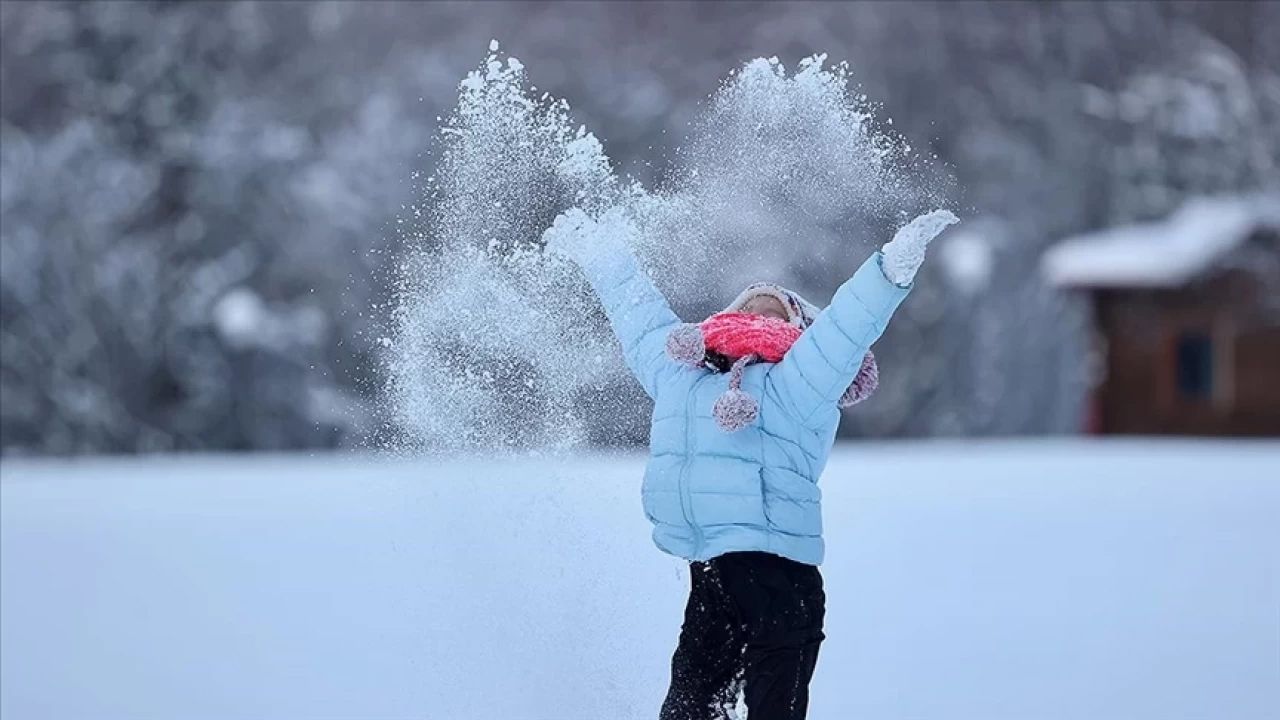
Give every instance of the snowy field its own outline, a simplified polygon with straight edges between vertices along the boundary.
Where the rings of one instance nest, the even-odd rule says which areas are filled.
[[[683,565],[652,548],[639,504],[640,456],[586,457],[569,460],[392,462],[352,456],[0,462],[0,714],[7,720],[43,718],[337,718],[459,720],[606,720],[656,717],[688,580]],[[828,636],[813,685],[814,720],[1280,719],[1280,442],[1056,442],[857,445],[839,449],[826,473]]]

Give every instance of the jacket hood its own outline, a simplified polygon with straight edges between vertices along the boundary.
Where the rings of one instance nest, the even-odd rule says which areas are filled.
[[[802,330],[807,328],[817,319],[820,309],[795,292],[777,284],[765,282],[758,282],[747,286],[722,312],[739,312],[752,299],[759,296],[767,296],[778,300],[786,310],[788,317],[788,322]]]

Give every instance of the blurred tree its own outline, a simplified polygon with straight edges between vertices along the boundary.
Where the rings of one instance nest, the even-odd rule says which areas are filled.
[[[1033,272],[1039,253],[1059,236],[1167,212],[1191,194],[1275,186],[1280,158],[1280,4],[1252,2],[1060,2],[1030,3],[614,3],[298,3],[0,2],[0,452],[138,452],[171,448],[283,448],[356,443],[381,417],[374,397],[383,384],[377,355],[400,239],[399,222],[413,222],[414,173],[431,174],[434,125],[455,100],[457,83],[495,37],[526,63],[537,87],[567,99],[621,167],[650,183],[663,175],[699,105],[729,69],[752,57],[778,55],[788,66],[816,51],[850,63],[853,75],[903,136],[955,173],[954,200],[974,229],[942,241],[916,296],[884,342],[885,389],[866,412],[850,414],[846,434],[1058,433],[1078,428],[1082,387],[1081,311],[1043,286]],[[813,263],[804,246],[762,268],[823,298],[895,220],[880,217],[848,262]],[[712,297],[675,297],[684,308],[713,307]]]

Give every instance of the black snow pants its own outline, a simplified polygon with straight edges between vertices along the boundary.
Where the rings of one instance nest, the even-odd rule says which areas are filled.
[[[825,596],[819,568],[764,552],[732,552],[705,562],[691,562],[691,588],[678,645],[672,660],[671,684],[659,720],[717,720],[728,718],[741,688],[750,720],[803,720],[807,715],[809,682],[814,670],[823,633]]]

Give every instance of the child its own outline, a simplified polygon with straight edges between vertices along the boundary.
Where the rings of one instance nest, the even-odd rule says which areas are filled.
[[[654,402],[649,457],[641,497],[658,548],[691,562],[691,589],[672,667],[671,684],[660,714],[661,720],[698,720],[725,717],[741,688],[751,720],[803,720],[808,708],[808,687],[822,639],[825,597],[818,567],[823,559],[819,479],[834,441],[841,408],[858,402],[875,388],[877,370],[870,349],[909,290],[928,243],[958,218],[942,209],[914,219],[837,290],[829,307],[821,312],[792,291],[769,283],[750,286],[727,308],[698,325],[683,325],[637,264],[625,241],[633,229],[623,212],[615,208],[594,219],[579,209],[562,214],[544,234],[547,251],[577,262],[601,300],[629,367]]]

